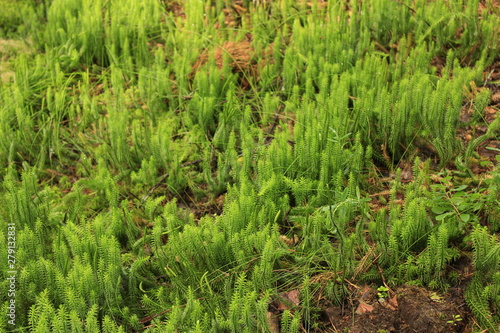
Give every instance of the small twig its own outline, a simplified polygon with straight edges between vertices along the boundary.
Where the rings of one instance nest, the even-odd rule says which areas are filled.
[[[387,285],[386,280],[384,276],[383,271],[379,264],[378,263],[377,261],[377,267],[379,271],[380,275],[382,279],[383,284],[386,288],[392,292],[392,289]]]
[[[280,115],[278,111],[275,115],[272,125],[270,129],[266,135],[266,136],[265,140],[268,141],[272,140],[272,136],[274,133],[275,129],[277,126],[279,119],[279,117]]]
[[[160,177],[160,180],[152,187],[150,189],[146,195],[144,196],[143,197],[141,201],[142,201],[143,204],[149,197],[161,184],[162,183],[168,178],[169,174],[170,173],[167,173]]]
[[[346,282],[353,287],[357,289],[359,289],[361,288],[348,280],[344,278],[345,283]]]
[[[198,164],[204,161],[202,160],[204,159],[199,159],[197,160],[196,160],[188,162],[181,164],[181,168],[182,168],[193,165]]]
[[[488,83],[488,81],[490,81],[492,75],[495,69],[493,69],[489,72],[488,76],[485,81],[483,87],[485,87]]]

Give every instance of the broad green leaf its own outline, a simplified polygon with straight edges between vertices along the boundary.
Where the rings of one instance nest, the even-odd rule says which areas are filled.
[[[450,191],[458,192],[456,191],[461,191],[466,188],[467,188],[467,185],[462,185],[460,186],[455,188]]]
[[[456,196],[455,198],[455,196],[450,198],[450,202],[451,202],[456,205],[460,205],[464,200],[464,198],[460,196]]]
[[[449,210],[449,208],[448,207],[438,206],[433,206],[431,209],[433,213],[440,215],[438,214],[443,214],[445,212]]]
[[[452,215],[454,213],[450,212],[449,212],[436,216],[436,220],[439,221],[440,221],[447,217],[448,216]]]
[[[468,222],[470,219],[470,214],[461,214],[460,217],[461,218],[463,222]]]

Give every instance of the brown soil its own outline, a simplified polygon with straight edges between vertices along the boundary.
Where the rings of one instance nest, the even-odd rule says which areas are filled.
[[[349,305],[343,307],[333,306],[324,300],[320,301],[321,315],[315,323],[315,328],[309,328],[310,332],[374,333],[418,333],[471,332],[472,323],[469,323],[470,313],[464,301],[461,289],[452,289],[444,296],[421,287],[409,285],[404,285],[394,290],[387,291],[382,299],[374,286],[352,286],[352,294]],[[269,304],[268,319],[269,326],[273,333],[281,332],[280,317],[284,310],[294,311],[300,304],[299,293],[296,289],[291,291],[281,293]]]
[[[410,285],[404,285],[393,291],[387,291],[384,298],[380,298],[375,286],[353,286],[354,291],[350,299],[351,304],[344,307],[335,307],[324,300],[320,306],[322,311],[316,329],[310,329],[311,332],[376,333],[418,333],[471,332],[469,320],[470,314],[460,289],[451,289],[447,295],[441,295],[424,288]],[[280,332],[280,317],[283,310],[289,309],[293,311],[294,306],[299,306],[298,291],[294,290],[287,293],[282,293],[270,304],[268,316],[270,326],[273,332]]]
[[[378,292],[374,288],[366,287],[359,289],[358,297],[354,303],[356,309],[352,312],[346,313],[334,308],[327,312],[331,325],[341,332],[360,333],[405,332],[431,332],[435,333],[448,332],[465,332],[466,323],[469,315],[462,296],[459,290],[453,290],[447,295],[441,295],[416,286],[405,285],[389,293],[388,297],[381,299],[377,296]]]
[[[215,199],[210,201],[206,200],[200,200],[199,202],[192,200],[193,196],[186,196],[186,200],[184,202],[178,203],[178,206],[189,211],[193,216],[195,221],[199,221],[202,217],[209,216],[213,217],[222,214],[222,209],[224,202],[224,195],[221,195]]]

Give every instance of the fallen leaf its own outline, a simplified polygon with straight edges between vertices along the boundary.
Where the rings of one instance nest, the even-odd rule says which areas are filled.
[[[247,9],[236,4],[231,5],[239,12],[237,13],[243,13],[247,11]]]
[[[293,290],[287,293],[288,300],[289,299],[292,303],[293,305],[298,306],[300,303],[299,295],[299,291],[297,290]]]
[[[362,314],[372,312],[374,309],[374,307],[360,300],[358,300],[360,304],[359,305],[356,310],[356,314]]]
[[[496,93],[492,95],[491,100],[496,103],[499,103],[500,101],[500,93]]]
[[[395,311],[397,308],[398,304],[397,300],[397,296],[395,296],[388,301],[388,302],[384,299],[380,299],[379,302],[382,306],[391,310]]]
[[[413,174],[412,169],[406,169],[401,172],[401,179],[407,181],[412,180],[413,178]]]
[[[292,238],[290,238],[285,235],[280,235],[280,239],[288,246],[291,247],[295,245],[299,242],[299,240],[298,236],[294,234]]]
[[[390,303],[393,307],[397,308],[398,306],[398,304],[397,295],[395,296],[389,300],[389,305]]]
[[[498,111],[495,108],[488,106],[487,105],[485,109],[488,114],[494,114]]]
[[[285,310],[290,309],[290,305],[297,306],[300,304],[299,294],[300,294],[298,290],[292,290],[288,292],[283,292],[278,295],[282,301],[283,302],[278,302],[277,309],[280,310]]]

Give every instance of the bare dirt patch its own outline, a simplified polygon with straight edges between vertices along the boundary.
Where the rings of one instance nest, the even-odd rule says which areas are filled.
[[[329,323],[329,332],[368,333],[397,332],[401,333],[430,332],[436,333],[453,332],[467,332],[469,313],[464,301],[462,293],[459,289],[450,289],[449,293],[445,295],[430,291],[424,288],[410,285],[404,285],[392,291],[388,291],[386,297],[381,298],[378,291],[374,287],[366,286],[359,288],[352,299],[352,305],[344,308],[336,307],[326,307],[324,313]]]

